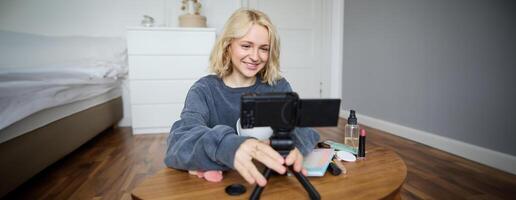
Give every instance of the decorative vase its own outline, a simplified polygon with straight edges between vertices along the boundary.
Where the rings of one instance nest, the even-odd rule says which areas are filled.
[[[179,16],[179,26],[182,27],[207,27],[206,21],[206,17],[200,15],[192,14],[184,14]]]

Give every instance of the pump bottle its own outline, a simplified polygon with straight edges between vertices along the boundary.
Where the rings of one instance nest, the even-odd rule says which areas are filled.
[[[345,126],[345,132],[344,143],[347,145],[352,147],[355,151],[358,150],[359,134],[359,126],[357,122],[357,119],[355,115],[355,110],[350,110],[350,112],[349,116],[347,120],[347,124]]]

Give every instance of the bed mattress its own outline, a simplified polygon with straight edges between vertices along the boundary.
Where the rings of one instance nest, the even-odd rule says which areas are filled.
[[[44,109],[16,122],[1,130],[0,131],[0,144],[4,142],[46,125],[52,122],[63,118],[78,112],[92,107],[109,101],[116,98],[121,96],[122,92],[120,87],[116,87],[102,94],[89,98],[71,103],[66,104],[50,108]]]
[[[127,54],[124,40],[117,38],[83,37],[76,36],[64,37],[55,37],[5,31],[0,31],[0,88],[0,143],[16,137],[16,133],[29,131],[59,118],[120,96],[120,91],[121,80],[127,76]],[[17,125],[21,120],[30,121],[35,120],[23,125]],[[48,116],[40,113],[46,113],[50,109],[54,110]],[[62,107],[71,106],[66,109],[56,107]],[[43,117],[35,117],[39,115]]]
[[[105,77],[109,72],[109,68],[82,68],[50,69],[42,69],[4,70],[0,71],[0,130],[19,120],[44,109],[62,105],[90,98],[104,93],[120,85],[120,81],[114,77]]]

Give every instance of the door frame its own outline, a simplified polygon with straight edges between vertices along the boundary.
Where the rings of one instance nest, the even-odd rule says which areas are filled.
[[[328,67],[323,67],[322,78],[322,97],[327,98],[343,98],[342,93],[343,62],[344,28],[344,0],[323,0],[323,34],[325,41],[323,41],[323,53],[325,61],[321,64]]]

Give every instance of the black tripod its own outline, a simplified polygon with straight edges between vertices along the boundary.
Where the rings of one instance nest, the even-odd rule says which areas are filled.
[[[294,150],[294,145],[292,139],[290,135],[291,130],[285,130],[273,128],[273,134],[270,140],[270,145],[284,157],[286,157],[293,148]],[[294,174],[297,179],[303,186],[312,200],[319,200],[320,196],[317,191],[309,181],[302,173],[294,171],[293,166],[286,167]],[[250,197],[251,200],[258,200],[264,188],[257,185],[253,191]],[[263,173],[264,177],[269,181],[272,171],[271,169],[266,167]]]

